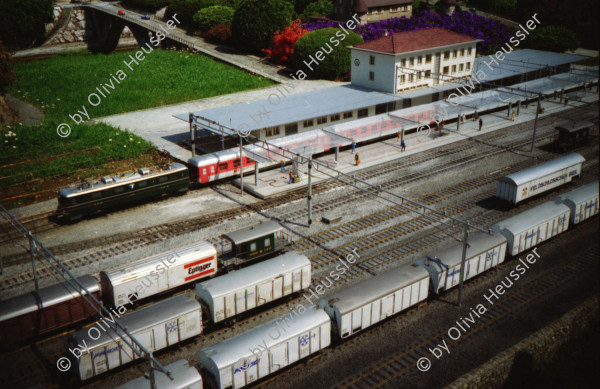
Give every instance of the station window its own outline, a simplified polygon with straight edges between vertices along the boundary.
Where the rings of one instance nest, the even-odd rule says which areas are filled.
[[[314,125],[314,123],[313,119],[309,119],[311,120],[305,120],[303,123],[304,128],[310,127]]]
[[[274,126],[276,127],[271,127],[265,128],[265,133],[267,137],[278,135],[280,134],[280,131],[279,126]]]
[[[321,118],[317,118],[317,123],[318,125],[322,124],[327,123],[327,117],[319,117]]]
[[[418,56],[417,59],[417,65],[421,65],[422,63],[422,56]]]
[[[459,64],[459,72],[463,72],[464,70],[464,64]]]
[[[450,51],[445,51],[444,54],[444,59],[450,59]]]
[[[375,58],[374,56],[370,56],[369,59],[370,66],[371,65],[375,65]]]
[[[332,122],[340,120],[340,114],[335,114],[330,116],[330,121]]]
[[[468,63],[467,61],[466,66],[466,71],[470,71],[471,66],[469,61]]]
[[[452,65],[452,73],[456,73],[456,65]]]
[[[405,67],[406,65],[406,59],[402,59],[401,62],[401,67]]]
[[[467,56],[470,56],[472,52],[472,48],[468,48],[467,51]]]
[[[414,75],[412,73],[408,75],[408,82],[413,82]]]
[[[410,57],[409,62],[409,66],[413,66],[414,64],[414,57]]]
[[[432,56],[433,55],[430,54],[426,55],[425,59],[425,63],[431,63],[432,57]]]
[[[359,109],[357,112],[357,117],[360,118],[367,117],[368,115],[368,108],[363,108],[365,109]]]
[[[369,79],[370,81],[374,81],[374,72],[370,71],[372,72],[369,72]]]
[[[348,111],[343,113],[343,118],[346,119],[351,118],[353,117],[353,113],[352,111]]]
[[[431,77],[431,72],[432,71],[429,70],[425,71],[425,78],[427,78],[427,79]]]
[[[228,166],[229,165],[225,162],[226,163],[220,163],[218,166],[219,171],[222,171],[227,170]]]
[[[400,78],[400,83],[402,83],[402,84],[406,82],[406,77],[405,75],[401,75]]]
[[[453,58],[457,58],[457,50],[453,50]]]
[[[463,57],[464,57],[465,51],[464,47],[463,49],[460,49],[460,56]]]
[[[448,74],[449,72],[449,66],[445,66],[443,69],[443,74]]]

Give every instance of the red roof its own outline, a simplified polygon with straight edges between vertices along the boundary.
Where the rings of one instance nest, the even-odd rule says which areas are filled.
[[[480,40],[475,38],[436,27],[422,30],[408,31],[391,34],[369,42],[354,45],[355,48],[394,54],[424,50],[444,46],[469,42],[475,42]]]

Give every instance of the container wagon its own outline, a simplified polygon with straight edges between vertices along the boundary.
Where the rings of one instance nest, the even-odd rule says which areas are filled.
[[[339,338],[346,338],[395,314],[425,300],[428,296],[429,282],[428,273],[422,268],[411,264],[407,264],[393,270],[389,270],[374,277],[319,300],[319,306],[325,310],[335,324],[334,330]]]
[[[201,305],[194,299],[184,295],[180,295],[143,308],[122,316],[118,319],[131,335],[135,337],[146,349],[152,352],[160,350],[202,333]],[[109,328],[105,332],[93,326],[76,332],[66,338],[66,353],[72,358],[79,377],[82,381],[93,377],[137,359],[138,355],[126,344],[121,339],[119,335],[126,335],[119,330],[119,334]],[[76,359],[78,353],[82,354]],[[79,351],[73,351],[76,347]]]
[[[486,233],[478,232],[469,235],[465,262],[466,266],[464,274],[464,281],[474,277],[498,265],[504,261],[506,254],[507,244],[507,240],[502,234],[498,233],[491,235]],[[431,279],[431,288],[433,292],[437,294],[445,291],[459,284],[462,256],[463,244],[459,243],[432,254],[425,259],[420,259],[414,262],[428,271]]]
[[[296,315],[293,319],[286,321],[285,317],[276,319],[239,335],[202,350],[198,354],[199,365],[209,374],[203,376],[207,385],[211,381],[210,385],[220,389],[231,388],[235,389],[243,387],[257,380],[270,375],[277,371],[329,346],[331,339],[330,335],[331,328],[329,316],[321,309],[317,309],[312,305],[300,313],[293,312],[287,315]],[[281,330],[278,336],[273,335],[278,329],[280,325],[284,326],[285,331]],[[277,320],[285,322],[277,324]]]
[[[163,389],[203,389],[202,377],[195,367],[185,360],[180,360],[163,367],[172,374],[173,380],[160,371],[155,369],[155,382],[156,388]],[[145,376],[143,376],[124,384],[114,388],[116,389],[152,389],[150,379]]]
[[[154,295],[203,278],[212,276],[217,273],[217,253],[214,247],[208,242],[201,242],[190,246],[155,255],[132,264],[127,264],[111,270],[100,272],[100,278],[105,302],[115,307],[127,304],[136,300],[147,298]]]
[[[207,281],[202,282],[196,285],[196,297],[208,310],[210,314],[210,319],[214,324],[231,318],[256,307],[300,291],[310,286],[311,280],[311,263],[307,257],[294,252],[290,252],[277,257]]]
[[[60,328],[80,321],[96,315],[96,311],[81,297],[80,293],[66,282],[37,290],[5,301],[0,302],[0,341],[3,346]],[[97,280],[90,275],[78,278],[79,283],[93,295],[97,300],[101,301],[101,292]],[[81,290],[85,296],[86,291]],[[94,301],[88,297],[92,303]]]
[[[599,213],[599,206],[598,202],[599,198],[599,181],[596,181],[580,187],[574,190],[559,196],[556,200],[561,202],[569,207],[571,211],[570,220],[572,224],[577,224]]]
[[[507,240],[507,248],[508,252],[511,256],[515,256],[520,253],[567,230],[569,222],[570,210],[566,205],[554,201],[550,201],[528,210],[496,224],[490,227],[495,231],[503,235]]]
[[[574,178],[581,175],[582,165],[585,161],[584,157],[576,153],[572,153],[567,155],[501,178],[498,180],[497,185],[496,197],[505,200],[514,204],[569,182]]]

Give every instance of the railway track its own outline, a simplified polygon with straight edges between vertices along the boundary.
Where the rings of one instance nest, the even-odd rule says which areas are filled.
[[[134,234],[135,240],[130,239],[132,233],[119,234],[106,238],[98,238],[93,241],[103,243],[103,248],[81,256],[65,259],[61,262],[69,269],[71,269],[91,264],[101,259],[126,252],[141,246],[182,234],[190,231],[190,226],[177,223],[169,223],[170,231],[155,231],[156,226]],[[418,171],[400,178],[391,180],[380,186],[385,189],[390,190],[414,181],[442,173],[450,169],[480,160],[480,159],[504,152],[500,150],[488,153],[462,157],[455,163],[442,168],[426,171]],[[314,211],[322,211],[370,196],[367,192],[354,191],[331,200],[323,201]],[[0,291],[10,289],[34,280],[33,271],[26,271],[14,275],[8,276],[0,280]],[[287,220],[291,220],[307,215],[307,209],[300,209],[278,216]],[[37,268],[38,274],[38,279],[50,276],[54,273],[50,266],[41,266]],[[213,221],[210,215],[202,218],[205,226],[197,226],[191,230],[205,228]],[[237,212],[238,208],[222,212],[232,218]],[[512,142],[511,147],[519,147],[527,141]],[[218,238],[214,237],[210,240],[213,244],[218,242]],[[85,244],[81,246],[76,244],[79,250],[85,249]],[[118,239],[121,235],[126,236],[121,243]],[[61,253],[51,249],[54,255],[61,255]],[[325,184],[332,184],[339,185],[339,183],[330,182]],[[117,239],[117,243],[111,243],[112,239]],[[540,138],[541,142],[549,136]],[[277,198],[277,203],[283,200]],[[257,213],[261,209],[255,209]],[[286,199],[284,203],[290,200]]]
[[[368,272],[412,253],[423,250],[444,238],[449,238],[444,229],[421,234],[416,238],[404,244],[399,248],[394,248],[384,253],[371,257],[352,267],[344,277],[344,282],[351,280],[363,273]],[[287,312],[295,306],[302,297],[298,297],[284,304],[241,321],[235,326],[251,324],[257,317],[261,318]],[[439,201],[451,195],[456,193],[457,187],[461,185],[468,186],[472,190],[490,183],[493,179],[486,180],[481,176],[465,184],[461,184],[430,195],[431,199],[435,198]],[[473,203],[489,196],[494,191],[484,191],[462,201],[458,204],[443,208],[450,214],[459,214],[469,208]],[[186,349],[197,348],[199,343],[203,343],[208,339],[222,338],[228,334],[228,329],[207,333],[199,340],[182,347]],[[478,220],[485,220],[493,213],[498,213],[498,217],[508,217],[500,211],[494,210],[487,210],[474,217]],[[14,377],[22,377],[22,370],[25,369],[30,372],[35,371],[36,361],[19,368]],[[364,238],[366,245],[359,246],[363,249],[374,244],[373,239],[380,235],[380,230]],[[389,235],[383,240],[379,240],[379,243],[397,238],[400,234],[397,230],[395,234]],[[52,362],[63,354],[58,352],[47,357]],[[538,199],[527,204],[531,206],[548,200],[546,199]],[[160,354],[159,360],[168,356],[171,352]],[[65,332],[52,337],[55,338],[65,336]],[[513,209],[511,213],[516,213],[520,210]],[[42,373],[45,369],[40,369],[36,371]],[[409,225],[405,228],[410,229],[414,227]],[[47,339],[42,342],[47,342],[52,339]],[[513,170],[519,167],[512,166]],[[497,174],[503,174],[500,170]]]
[[[520,146],[495,144],[492,142],[505,138],[519,135],[520,127],[516,127],[506,131],[499,131],[479,137],[467,138],[466,144],[458,142],[446,147],[427,151],[414,158],[399,160],[383,166],[363,171],[357,174],[361,178],[373,178],[379,176],[434,159],[458,153],[473,148],[475,144],[488,146],[492,148],[500,148],[506,151],[513,150]],[[23,218],[22,222],[34,235],[57,228],[59,226],[48,219],[55,211],[51,211]],[[134,239],[131,234],[142,233],[148,233],[148,227],[126,234],[118,234],[114,236],[77,242],[87,248],[96,247],[106,243],[101,239],[108,239],[114,243]],[[266,200],[254,205],[262,210],[304,197],[304,190],[299,190],[299,194],[287,194],[272,199]],[[72,247],[68,244],[51,247],[51,251],[57,255],[61,255],[76,251],[78,246]],[[340,183],[329,181],[314,186],[314,194],[320,193],[341,185]],[[19,239],[21,237],[9,228],[2,228],[5,233],[0,245]],[[25,260],[26,254],[18,256],[10,256],[4,259],[7,265]],[[198,222],[199,228],[206,228],[201,217],[182,221],[177,223],[190,223],[190,228],[193,228],[194,222]],[[226,212],[211,219],[214,224],[224,221],[231,217]],[[149,228],[163,231],[171,228],[169,223]],[[551,124],[552,117],[546,117],[540,121],[540,127]],[[589,111],[583,108],[575,108],[570,115],[577,115],[580,110],[583,115]],[[248,211],[246,207],[239,207],[235,213],[236,217]],[[539,134],[553,133],[554,129],[547,129]]]

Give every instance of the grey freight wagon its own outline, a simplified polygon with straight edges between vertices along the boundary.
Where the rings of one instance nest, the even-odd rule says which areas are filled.
[[[203,389],[202,377],[196,368],[190,364],[187,360],[180,360],[163,367],[169,372],[170,372],[173,379],[171,379],[159,370],[155,370],[154,374],[156,388],[163,389]],[[116,389],[152,389],[150,379],[145,375],[124,384],[114,388]]]
[[[560,196],[557,199],[570,208],[571,212],[570,219],[571,223],[576,224],[581,222],[599,213],[599,181],[597,180],[593,182],[575,189]]]

